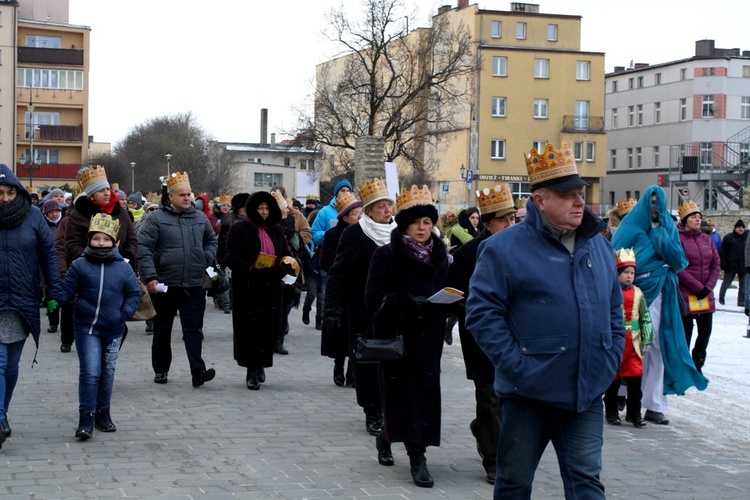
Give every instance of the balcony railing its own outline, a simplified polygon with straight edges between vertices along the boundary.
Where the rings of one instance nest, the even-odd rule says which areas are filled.
[[[18,63],[25,63],[49,64],[60,65],[64,65],[83,66],[84,60],[83,49],[56,49],[32,47],[18,47]]]
[[[604,133],[604,116],[590,116],[568,115],[563,115],[563,122],[562,131],[568,133]]]
[[[77,126],[55,125],[35,125],[34,141],[61,142],[83,142],[83,128],[81,125]],[[24,131],[24,139],[29,140],[30,125],[25,124],[21,124]]]
[[[35,179],[39,178],[60,179],[75,179],[78,171],[82,166],[79,164],[41,164],[33,167],[33,178]],[[30,172],[26,164],[16,163],[16,174],[22,181],[30,176]]]

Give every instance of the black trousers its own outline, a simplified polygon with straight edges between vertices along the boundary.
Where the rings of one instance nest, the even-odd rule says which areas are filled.
[[[203,333],[202,329],[206,302],[205,293],[201,286],[186,288],[170,286],[166,293],[158,293],[154,301],[154,305],[157,315],[155,320],[152,344],[152,366],[155,373],[167,373],[170,368],[172,359],[171,344],[171,334],[175,316],[179,310],[184,343],[192,375],[207,369],[202,357],[202,349]]]
[[[626,417],[631,418],[636,416],[640,416],[642,395],[641,384],[642,377],[623,377],[616,378],[605,392],[604,397],[605,415],[618,415],[618,408],[617,397],[621,383],[624,379],[627,388]]]
[[[713,313],[708,313],[704,314],[689,314],[683,317],[683,324],[688,348],[690,348],[693,329],[693,321],[697,326],[697,337],[692,352],[692,358],[697,369],[701,371],[704,364],[707,353],[707,349],[712,331],[712,323]]]

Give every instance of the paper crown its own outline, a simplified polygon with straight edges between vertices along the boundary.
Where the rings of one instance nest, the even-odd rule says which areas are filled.
[[[271,190],[271,194],[274,198],[280,210],[283,210],[288,207],[288,203],[287,202],[284,198],[280,191],[276,190],[272,191]]]
[[[401,211],[419,205],[432,205],[432,196],[428,187],[424,184],[421,189],[416,185],[412,185],[410,189],[402,188],[401,193],[396,196],[396,210]]]
[[[516,200],[516,208],[520,209],[525,208],[529,198],[527,197],[521,197]]]
[[[547,144],[543,153],[540,155],[534,147],[529,154],[524,154],[525,158],[530,182],[532,189],[535,189],[562,182],[570,179],[579,178],[573,152],[566,141],[563,141],[559,150],[555,149],[552,144]]]
[[[118,237],[120,226],[119,220],[113,219],[109,214],[99,213],[92,217],[89,226],[89,233],[97,232],[106,234],[108,236],[116,243],[118,241]]]
[[[167,186],[169,191],[171,192],[178,189],[184,188],[191,189],[190,186],[189,176],[188,176],[187,172],[174,172],[168,177],[167,182]]]
[[[681,221],[690,215],[697,212],[700,213],[700,210],[694,200],[689,200],[678,207],[678,216]]]
[[[217,203],[222,204],[226,203],[227,204],[231,204],[232,197],[230,195],[226,194],[222,194],[214,198],[214,200]]]
[[[89,196],[102,189],[110,187],[107,178],[105,169],[100,165],[81,168],[77,174],[77,182],[82,192],[86,192]]]
[[[478,199],[478,205],[481,215],[495,213],[502,216],[510,212],[515,212],[516,209],[509,186],[506,183],[497,185],[493,188],[485,188],[476,192]]]
[[[161,198],[161,194],[155,192],[151,192],[145,195],[148,202],[156,204],[158,204]]]
[[[371,181],[366,181],[362,186],[358,187],[359,197],[365,207],[377,201],[385,199],[393,201],[393,200],[388,192],[386,184],[381,178],[376,177]]]
[[[617,208],[616,206],[618,216],[621,218],[628,214],[633,208],[637,202],[633,197],[628,199],[624,199],[617,203]]]
[[[636,261],[635,254],[633,248],[621,248],[615,252],[616,261],[616,265],[618,269],[624,267],[631,266],[636,267]]]
[[[337,212],[340,213],[346,209],[350,205],[358,201],[354,194],[350,192],[340,192],[336,200],[335,207]]]
[[[307,195],[306,199],[306,203],[318,203],[319,201],[319,197],[316,195]]]

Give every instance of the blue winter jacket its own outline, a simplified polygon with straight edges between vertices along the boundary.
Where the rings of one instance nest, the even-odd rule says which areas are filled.
[[[563,409],[582,412],[610,385],[620,363],[624,346],[624,330],[621,304],[623,300],[611,244],[599,233],[606,225],[587,209],[578,230],[573,255],[544,225],[539,210],[529,201],[525,221],[490,237],[480,245],[475,271],[472,275],[466,309],[466,326],[495,366],[495,391],[502,397],[520,396],[545,402]]]
[[[72,301],[74,297],[78,297],[74,310],[74,326],[76,334],[82,333],[103,336],[123,333],[126,322],[133,316],[140,303],[141,295],[135,274],[130,265],[119,255],[114,260],[103,262],[97,259],[93,259],[85,254],[72,262],[63,281],[60,304],[66,304]]]
[[[12,310],[21,314],[25,321],[28,332],[32,334],[37,345],[39,340],[40,324],[39,302],[41,298],[40,267],[46,281],[48,298],[58,298],[60,291],[61,277],[54,242],[43,215],[37,207],[31,206],[27,217],[18,227],[7,229],[0,229],[0,310]],[[15,186],[18,194],[31,203],[31,199],[26,189],[22,186],[13,172],[5,164],[0,164],[0,176],[3,184]]]
[[[329,203],[319,211],[311,227],[311,232],[313,241],[316,246],[322,245],[325,232],[331,228],[331,221],[336,219],[338,215],[338,211],[335,207],[338,193],[342,187],[348,187],[351,191],[352,185],[347,179],[342,179],[335,185],[333,198]]]

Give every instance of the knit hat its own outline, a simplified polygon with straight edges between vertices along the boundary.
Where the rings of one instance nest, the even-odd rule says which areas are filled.
[[[745,224],[744,224],[743,220],[740,219],[735,223],[734,228],[740,227],[745,228]]]
[[[140,208],[143,204],[143,197],[141,193],[137,192],[126,198],[128,202],[133,202],[137,204],[137,208]]]
[[[340,179],[335,186],[334,191],[334,196],[337,196],[339,192],[342,187],[348,187],[350,191],[353,189],[351,183],[346,179]]]
[[[77,175],[77,180],[81,190],[87,194],[90,198],[95,193],[103,189],[110,189],[110,185],[108,181],[104,167],[99,165],[81,168]]]
[[[60,205],[58,201],[54,199],[50,199],[43,204],[42,211],[45,215],[50,212],[55,210],[60,211],[61,209]]]
[[[65,193],[60,189],[58,188],[54,188],[53,190],[52,188],[48,194],[48,198],[50,199],[54,197],[55,196],[62,195],[63,197]]]
[[[118,200],[127,200],[127,195],[124,191],[120,190],[117,190],[115,191],[118,197]]]

